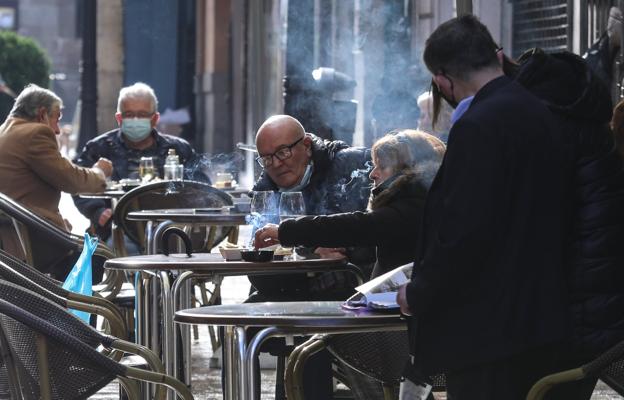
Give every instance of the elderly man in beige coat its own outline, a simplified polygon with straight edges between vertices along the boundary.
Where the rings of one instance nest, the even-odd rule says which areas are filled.
[[[112,163],[108,160],[101,158],[90,168],[79,167],[61,156],[55,135],[60,134],[59,123],[62,107],[62,100],[52,91],[30,84],[20,93],[8,117],[0,127],[0,191],[17,201],[40,216],[45,218],[60,228],[69,230],[58,209],[61,193],[97,192],[105,189],[106,185],[105,179],[112,174]]]

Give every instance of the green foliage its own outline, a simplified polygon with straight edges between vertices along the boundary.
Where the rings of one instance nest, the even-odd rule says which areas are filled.
[[[45,52],[36,41],[30,38],[24,37],[10,31],[0,31],[0,73],[6,85],[17,95],[28,83],[33,83],[45,88],[49,87],[50,62],[48,57]],[[0,121],[4,121],[13,106],[14,101],[10,96],[4,93],[0,93]]]

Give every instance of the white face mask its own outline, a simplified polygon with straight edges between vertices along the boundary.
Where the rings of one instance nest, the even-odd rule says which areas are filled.
[[[313,163],[311,160],[310,162],[306,167],[306,169],[302,178],[297,184],[289,188],[279,188],[280,193],[281,192],[287,192],[300,191],[308,185],[310,181],[313,170]]]
[[[150,134],[151,130],[151,122],[150,118],[127,118],[122,120],[121,129],[124,134],[129,140],[134,142],[138,142],[146,138]]]

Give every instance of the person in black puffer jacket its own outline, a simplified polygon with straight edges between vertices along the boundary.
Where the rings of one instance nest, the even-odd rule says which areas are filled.
[[[364,148],[348,146],[345,142],[324,140],[313,134],[305,132],[299,121],[289,116],[277,115],[270,118],[259,128],[256,143],[260,156],[258,160],[265,158],[272,160],[269,164],[261,163],[263,170],[252,191],[301,191],[303,196],[307,215],[321,215],[360,210],[365,210],[370,190],[367,164],[370,160],[370,151]],[[250,301],[288,301],[318,299],[329,300],[343,298],[351,293],[355,283],[351,281],[351,274],[340,272],[329,272],[309,277],[304,274],[296,274],[257,276],[250,276],[249,279],[256,291]],[[370,269],[369,265],[374,261],[374,252],[369,248],[359,246],[346,249],[346,255],[351,262],[363,269]],[[290,147],[290,156],[281,160],[274,154]]]
[[[570,155],[574,160],[575,169],[570,175],[574,180],[575,193],[571,201],[575,218],[571,223],[568,284],[570,296],[569,301],[569,313],[572,329],[570,357],[562,361],[562,369],[577,366],[593,358],[624,339],[624,237],[624,169],[622,159],[615,147],[613,135],[609,127],[612,111],[608,89],[597,77],[583,59],[571,53],[546,54],[539,50],[532,50],[521,57],[515,75],[517,81],[548,105],[553,112],[560,117],[562,129],[569,134]],[[568,398],[589,398],[595,384],[594,380],[576,385],[569,385],[567,394],[560,394]]]

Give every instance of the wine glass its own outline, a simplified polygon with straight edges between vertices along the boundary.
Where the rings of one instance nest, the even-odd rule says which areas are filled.
[[[279,223],[279,194],[272,191],[256,191],[253,195],[250,207],[251,219],[252,219],[251,224],[254,228],[254,230],[263,226],[268,223]]]
[[[305,205],[302,193],[300,192],[285,192],[281,194],[279,207],[280,211],[280,221],[283,221],[287,219],[297,218],[298,217],[306,214]]]
[[[155,172],[154,163],[152,157],[141,157],[139,165],[139,175],[143,183],[151,181],[156,176]]]

